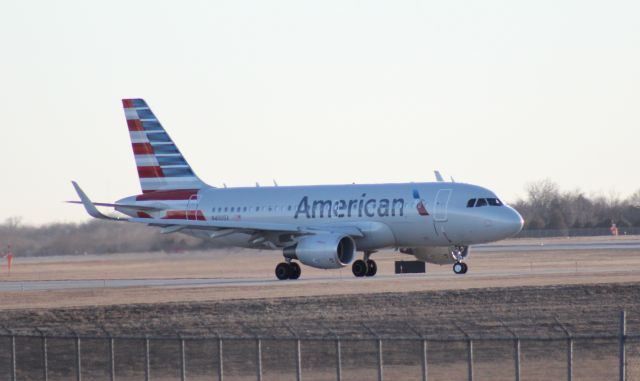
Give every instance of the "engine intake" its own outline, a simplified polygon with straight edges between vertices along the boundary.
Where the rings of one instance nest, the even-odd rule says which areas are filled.
[[[286,258],[297,259],[302,263],[312,267],[324,269],[332,269],[344,267],[352,262],[355,256],[356,250],[356,246],[355,242],[350,236],[337,234],[321,234],[317,235],[305,236],[298,239],[297,243],[284,249],[283,253]]]

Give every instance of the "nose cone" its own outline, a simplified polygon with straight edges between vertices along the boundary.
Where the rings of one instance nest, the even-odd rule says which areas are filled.
[[[491,223],[495,236],[497,240],[511,237],[517,234],[522,230],[524,222],[520,214],[514,209],[508,206],[503,206],[505,207],[495,209],[491,219]]]
[[[506,237],[511,237],[516,235],[522,230],[524,223],[522,216],[514,209],[510,207],[506,207],[503,219],[502,224],[504,231]]]

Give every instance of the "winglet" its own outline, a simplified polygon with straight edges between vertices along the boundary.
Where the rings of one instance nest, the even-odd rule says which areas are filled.
[[[107,216],[103,214],[99,211],[88,197],[75,181],[72,181],[72,185],[73,185],[77,193],[80,198],[83,205],[88,214],[95,218],[101,219],[114,220],[120,220],[122,219]]]
[[[441,174],[438,170],[435,170],[434,173],[437,181],[439,182],[443,182],[444,180]]]

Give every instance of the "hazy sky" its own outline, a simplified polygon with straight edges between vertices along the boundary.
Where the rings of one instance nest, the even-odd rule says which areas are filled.
[[[109,202],[140,191],[120,98],[144,97],[198,174],[212,185],[246,186],[258,181],[266,186],[275,178],[281,185],[433,181],[433,168],[454,179],[490,187],[509,202],[523,196],[526,183],[548,177],[564,188],[627,195],[639,188],[640,90],[640,1],[238,1],[6,1],[0,2],[0,111],[2,190],[0,218],[19,215],[28,223],[87,220],[81,207],[61,202],[76,198],[69,180],[77,180],[94,201]]]

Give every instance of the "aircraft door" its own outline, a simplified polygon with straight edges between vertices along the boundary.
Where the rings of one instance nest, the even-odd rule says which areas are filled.
[[[447,209],[452,190],[450,189],[441,189],[437,192],[434,207],[434,222],[446,222],[448,219],[448,213]]]
[[[190,196],[185,213],[186,213],[186,219],[189,220],[197,220],[198,218],[198,198],[197,194],[194,194]]]
[[[437,192],[434,204],[434,215],[433,213],[435,231],[437,235],[442,236],[448,240],[449,240],[446,233],[445,228],[446,223],[448,220],[448,204],[451,196],[452,190],[450,189],[441,189]]]

